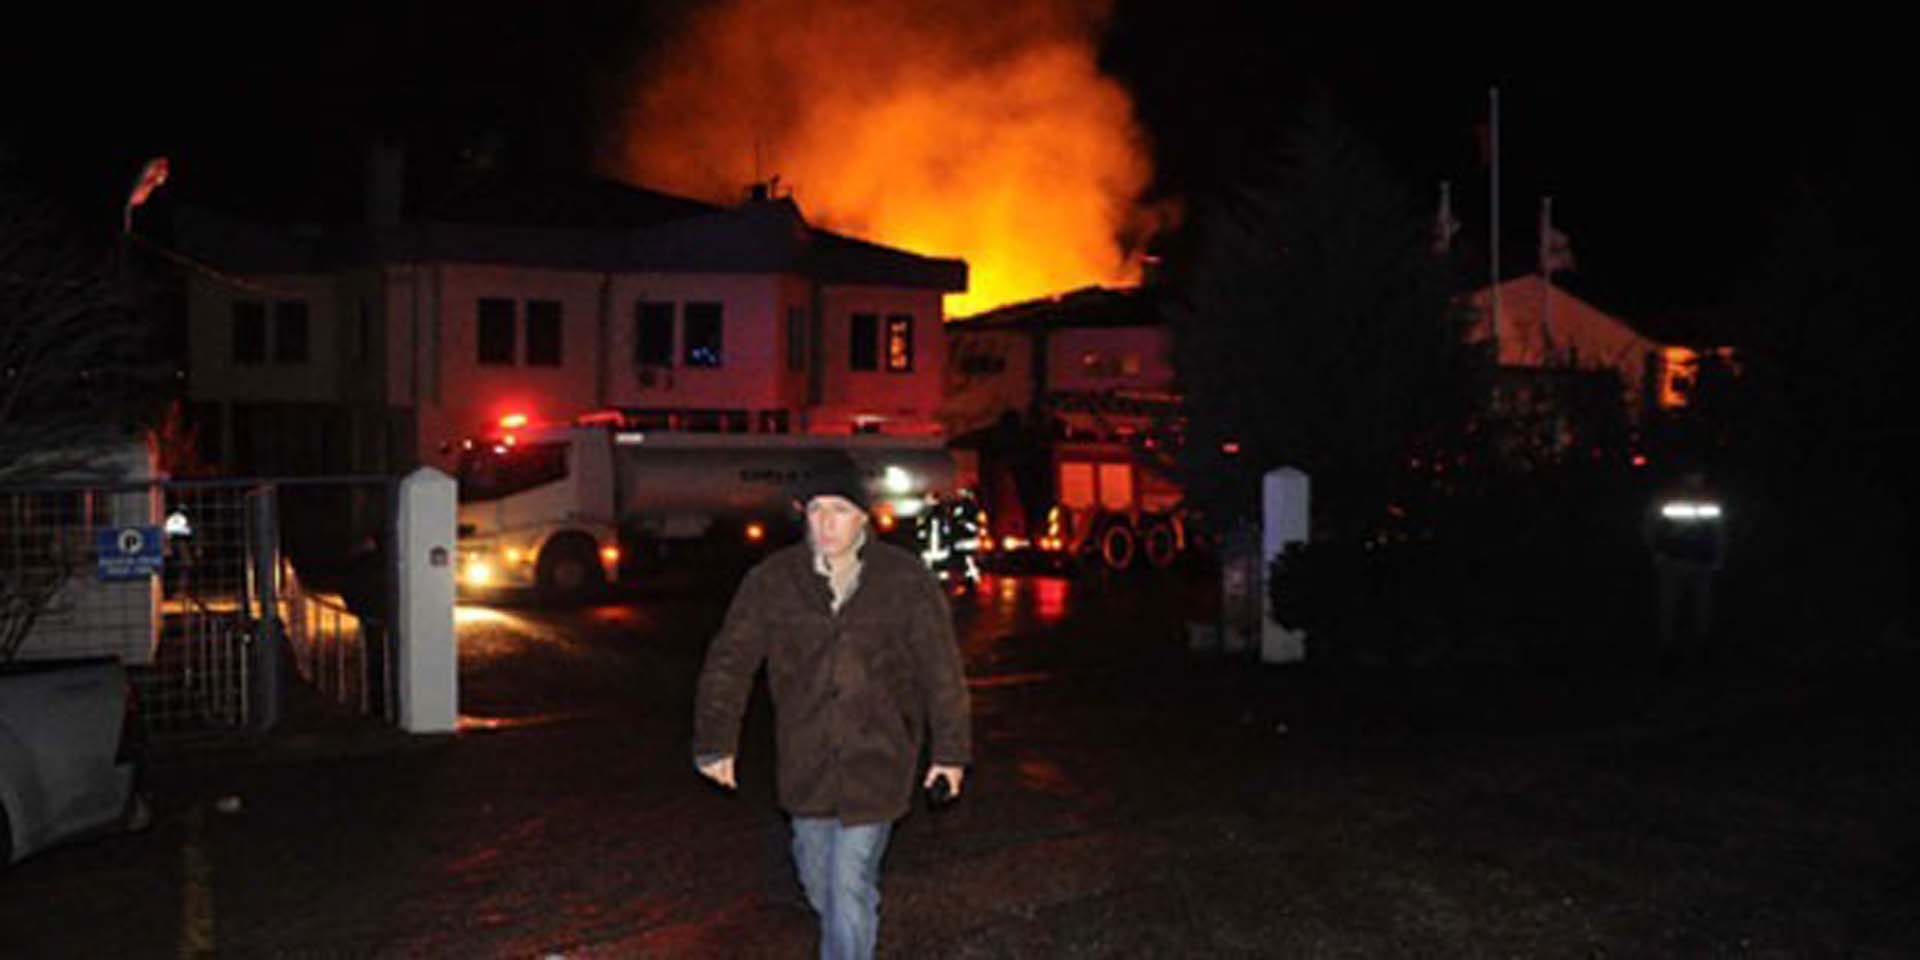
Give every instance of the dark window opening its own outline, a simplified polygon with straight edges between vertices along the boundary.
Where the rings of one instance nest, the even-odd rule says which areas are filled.
[[[851,316],[851,335],[849,363],[851,369],[857,371],[874,371],[878,369],[879,348],[878,315],[869,313],[856,313]]]
[[[264,304],[257,301],[237,301],[231,304],[232,329],[231,334],[232,359],[235,365],[257,365],[265,362],[266,350],[266,312]]]
[[[717,368],[723,365],[723,319],[722,304],[713,302],[688,302],[684,308],[684,364],[689,367]]]
[[[526,363],[530,366],[558,367],[562,365],[562,306],[559,301],[547,300],[531,300],[526,303]]]
[[[635,305],[635,336],[634,363],[640,366],[671,367],[673,354],[674,304],[670,302],[640,301]]]
[[[886,369],[890,372],[910,372],[913,367],[913,342],[912,333],[913,319],[911,315],[896,314],[888,316],[886,327]]]
[[[515,361],[515,305],[513,300],[498,298],[483,298],[478,301],[477,316],[478,343],[477,362],[482,365],[512,365]]]
[[[302,300],[287,300],[275,302],[273,350],[275,364],[304,364],[308,360],[309,314],[308,304]]]

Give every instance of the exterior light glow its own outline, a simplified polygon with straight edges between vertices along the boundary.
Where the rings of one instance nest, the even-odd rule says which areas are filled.
[[[604,565],[611,567],[618,564],[620,557],[620,549],[616,546],[609,545],[603,546],[600,550],[600,557]]]
[[[1722,516],[1722,506],[1716,502],[1672,501],[1661,505],[1661,515],[1666,519],[1684,523],[1707,520],[1719,520]]]
[[[500,425],[503,430],[515,430],[523,428],[528,424],[529,418],[524,413],[510,413],[501,418]]]
[[[758,543],[764,540],[765,536],[765,529],[764,525],[758,522],[751,522],[746,525],[744,533],[747,541],[751,543]]]
[[[883,485],[888,493],[896,495],[902,495],[908,493],[913,487],[913,478],[907,471],[897,466],[888,465],[883,472]]]
[[[463,578],[469,587],[485,587],[493,581],[493,572],[490,565],[481,561],[474,561],[467,564],[463,572]]]

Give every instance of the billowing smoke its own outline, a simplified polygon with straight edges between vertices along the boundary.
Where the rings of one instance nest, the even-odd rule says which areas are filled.
[[[1095,46],[1106,4],[1070,1],[975,5],[939,0],[859,0],[820,4],[797,0],[726,0],[693,16],[634,92],[618,133],[617,174],[638,183],[724,202],[737,201],[747,184],[777,177],[813,223],[923,254],[964,257],[972,269],[970,293],[948,300],[954,316],[1090,284],[1129,283],[1139,278],[1138,246],[1162,216],[1135,203],[1151,172],[1127,92],[1097,69]]]

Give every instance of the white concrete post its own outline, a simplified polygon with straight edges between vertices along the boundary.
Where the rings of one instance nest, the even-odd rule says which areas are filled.
[[[413,733],[444,733],[456,730],[458,717],[458,662],[453,613],[456,554],[456,481],[433,468],[420,468],[401,481],[396,526],[398,577],[398,634],[397,679],[400,728]]]
[[[1310,480],[1305,473],[1293,468],[1280,468],[1268,472],[1263,479],[1263,514],[1260,573],[1261,621],[1261,657],[1263,662],[1274,663],[1298,662],[1305,658],[1305,631],[1287,629],[1274,620],[1271,595],[1268,585],[1273,560],[1291,544],[1307,542],[1309,533]]]

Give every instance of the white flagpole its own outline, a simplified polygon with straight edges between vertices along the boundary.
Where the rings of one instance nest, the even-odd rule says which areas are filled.
[[[1541,337],[1544,354],[1543,363],[1552,362],[1553,340],[1551,330],[1551,303],[1553,290],[1552,275],[1553,256],[1552,245],[1552,196],[1543,196],[1540,221],[1539,252],[1539,268],[1542,284],[1541,311]]]
[[[1497,85],[1489,88],[1490,234],[1490,334],[1496,368],[1500,361],[1500,333],[1498,325],[1500,321],[1500,189],[1499,160],[1500,148],[1499,97]]]

